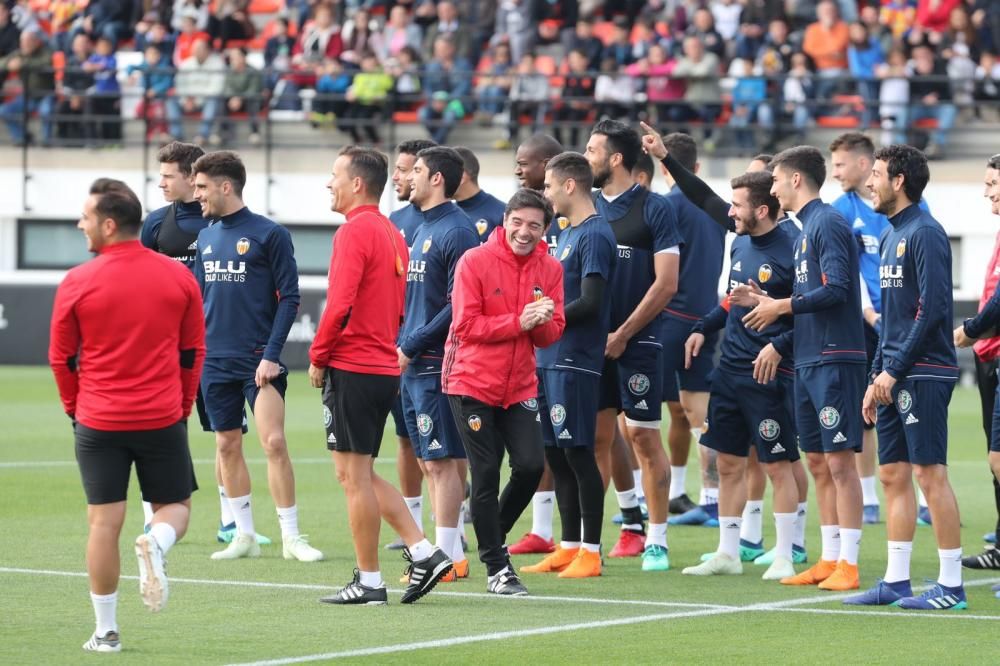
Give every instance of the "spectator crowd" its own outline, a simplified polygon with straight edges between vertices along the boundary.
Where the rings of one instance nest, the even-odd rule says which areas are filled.
[[[699,127],[708,150],[724,130],[737,148],[750,152],[791,135],[798,140],[813,125],[883,129],[889,142],[924,143],[929,156],[940,155],[957,120],[1000,122],[1000,2],[979,0],[661,0],[613,2],[573,0],[1,0],[0,5],[0,68],[6,76],[0,114],[14,143],[34,140],[23,123],[27,114],[40,116],[41,141],[120,143],[122,116],[145,118],[150,136],[162,141],[184,138],[186,117],[196,129],[193,141],[218,145],[235,140],[234,117],[247,124],[249,142],[260,141],[260,114],[266,110],[302,111],[315,128],[336,127],[356,141],[380,142],[378,127],[389,120],[424,123],[431,138],[444,144],[455,125],[467,119],[505,129],[499,147],[518,141],[519,127],[550,124],[566,146],[579,147],[580,129],[601,117],[656,122],[663,130]],[[138,89],[141,101],[123,110],[123,87]]]

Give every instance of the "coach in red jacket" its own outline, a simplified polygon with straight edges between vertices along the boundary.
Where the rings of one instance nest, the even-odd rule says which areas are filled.
[[[138,240],[143,211],[137,197],[122,181],[101,178],[93,183],[78,224],[96,258],[69,271],[57,290],[51,323],[49,357],[65,412],[74,422],[75,450],[88,503],[89,533],[86,556],[97,629],[83,646],[85,650],[117,653],[121,648],[116,619],[117,593],[120,565],[118,542],[125,516],[130,470],[134,461],[143,498],[152,503],[154,512],[149,533],[138,536],[135,545],[140,577],[140,591],[149,610],[159,611],[168,599],[163,557],[188,526],[191,492],[196,489],[185,424],[194,400],[205,353],[203,305],[196,281],[185,265],[143,247]]]
[[[535,347],[548,347],[561,336],[564,326],[562,269],[558,261],[550,256],[542,237],[553,212],[549,203],[537,192],[521,188],[507,204],[502,228],[497,228],[484,246],[468,251],[458,263],[452,297],[453,319],[445,349],[445,362],[442,372],[442,389],[448,396],[467,453],[472,475],[470,506],[479,546],[479,556],[488,569],[488,591],[503,595],[528,594],[512,568],[503,540],[531,499],[543,471],[544,450],[538,416]],[[498,501],[500,469],[505,449],[510,455],[511,477]]]

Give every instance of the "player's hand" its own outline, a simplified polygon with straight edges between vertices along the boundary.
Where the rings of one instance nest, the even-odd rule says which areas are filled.
[[[965,332],[963,324],[954,329],[954,343],[957,348],[971,347],[977,340],[969,337]]]
[[[753,363],[754,367],[753,374],[754,379],[760,384],[767,384],[773,381],[776,377],[782,356],[770,342],[759,353]]]
[[[397,358],[401,373],[406,371],[411,360],[411,358],[404,353],[401,348],[397,347]]]
[[[553,318],[555,306],[554,301],[549,297],[544,297],[537,301],[536,302],[536,312],[538,320],[538,325],[549,322]]]
[[[877,419],[876,404],[874,394],[875,390],[874,385],[869,385],[863,398],[862,411],[862,415],[866,423],[870,425],[874,425]]]
[[[608,335],[605,354],[606,358],[617,359],[624,353],[628,340],[629,339],[619,330],[612,332]]]
[[[752,279],[746,284],[739,284],[730,291],[729,300],[731,304],[741,307],[752,308],[757,305],[757,301],[752,297],[754,294],[763,295],[763,290]]]
[[[750,298],[756,301],[757,306],[741,320],[747,327],[760,332],[775,322],[783,313],[782,302],[761,294],[751,293]]]
[[[264,359],[260,363],[255,374],[255,382],[258,387],[263,387],[267,385],[273,380],[279,376],[280,372],[280,364]]]
[[[525,305],[519,318],[520,327],[522,331],[530,331],[540,323],[540,316],[538,302],[530,302]]]
[[[310,363],[308,373],[311,386],[318,389],[322,388],[325,374],[325,368],[320,368]]]
[[[645,122],[639,122],[644,134],[641,139],[643,150],[651,157],[657,160],[662,160],[667,156],[668,152],[659,133]]]
[[[691,334],[687,339],[685,343],[685,369],[690,369],[692,359],[698,356],[705,342],[705,334],[695,332]]]
[[[896,379],[894,378],[885,371],[878,375],[873,383],[870,387],[873,391],[873,397],[877,403],[890,406],[893,402],[891,391],[896,383]]]

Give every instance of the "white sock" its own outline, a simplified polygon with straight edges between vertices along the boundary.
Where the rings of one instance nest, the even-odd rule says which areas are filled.
[[[910,567],[912,548],[912,542],[908,541],[888,541],[888,555],[886,571],[884,578],[884,582],[891,583],[910,580]]]
[[[297,506],[293,505],[286,508],[276,507],[282,537],[295,537],[299,535],[299,530],[297,518]]]
[[[152,521],[154,513],[151,502],[142,501],[142,506],[144,517],[144,526],[150,525]]]
[[[383,584],[382,577],[380,571],[372,572],[359,571],[359,575],[360,583],[365,586],[371,588],[380,588]]]
[[[434,552],[434,546],[425,538],[408,548],[414,562],[428,558]]]
[[[718,552],[737,560],[739,559],[739,548],[740,530],[742,522],[742,517],[727,517],[719,516],[720,532],[720,536]]]
[[[249,494],[241,497],[227,497],[229,502],[237,528],[238,534],[255,535],[254,523],[252,514],[251,503],[251,497]]]
[[[840,528],[840,547],[839,560],[845,560],[848,564],[857,565],[862,531],[861,529],[844,528]]]
[[[582,543],[582,547],[589,552],[596,553],[600,552],[600,544],[590,544],[585,542]]]
[[[641,468],[632,470],[634,485],[634,489],[639,500],[641,502],[645,499],[645,495],[642,481],[643,477]]]
[[[149,536],[155,540],[161,551],[165,555],[176,542],[177,538],[175,529],[169,523],[163,522],[159,522],[152,525],[149,532]]]
[[[922,490],[918,488],[917,491],[918,506],[922,508],[928,508],[927,500]]]
[[[866,506],[879,505],[879,499],[876,490],[876,476],[869,476],[867,477],[861,477],[861,483],[863,494],[863,504]]]
[[[750,543],[756,544],[762,542],[762,527],[763,501],[747,501],[742,514],[742,525],[740,534],[740,538]],[[720,516],[720,525],[722,520]]]
[[[404,501],[412,517],[418,528],[423,534],[422,511],[422,496],[415,497],[404,497]]]
[[[462,547],[462,537],[464,530],[464,520],[462,515],[462,511],[460,508],[458,523],[458,525],[455,530],[456,534],[452,551],[451,558],[454,562],[460,562],[466,560],[466,555]]]
[[[638,500],[634,489],[624,491],[616,492],[619,509],[625,509],[634,508],[639,506]]]
[[[841,546],[840,530],[838,525],[820,525],[821,532],[822,548],[821,559],[827,561],[836,562],[840,556]]]
[[[699,497],[698,504],[703,505],[707,504],[707,498],[706,489],[702,488],[699,492]]]
[[[117,591],[106,595],[99,595],[92,592],[90,594],[95,614],[96,624],[95,633],[99,636],[104,636],[109,631],[117,631],[118,629],[116,618],[117,598]]]
[[[807,519],[807,502],[799,502],[797,508],[795,525],[793,539],[793,544],[805,549],[805,535]]]
[[[531,532],[543,538],[549,540],[553,538],[552,526],[555,503],[555,491],[543,491],[534,493],[532,504],[532,527]]]
[[[455,546],[455,542],[457,538],[457,529],[454,527],[443,527],[439,526],[435,528],[436,538],[436,546],[442,550],[446,554],[450,556],[454,552]]]
[[[218,486],[220,502],[220,521],[223,526],[229,525],[235,522],[235,518],[231,507],[225,492],[224,486]]]
[[[792,545],[794,540],[795,522],[797,517],[797,513],[774,513],[774,517],[776,530],[776,558],[780,557],[791,561],[792,557]]]
[[[703,490],[704,500],[701,504],[707,505],[718,504],[719,490],[718,488],[704,488]]]
[[[566,550],[578,550],[581,546],[581,542],[575,542],[561,541],[559,545],[561,549]]]
[[[658,545],[667,548],[667,539],[666,535],[667,531],[667,523],[649,523],[647,534],[645,542],[645,546],[654,545]]]
[[[671,477],[669,489],[669,499],[674,499],[686,493],[685,487],[686,485],[686,474],[687,470],[686,466],[675,466],[671,465],[670,469],[671,473]]]
[[[944,586],[951,587],[958,587],[962,585],[962,568],[961,564],[962,554],[962,548],[938,550],[940,566],[939,572],[938,583]]]

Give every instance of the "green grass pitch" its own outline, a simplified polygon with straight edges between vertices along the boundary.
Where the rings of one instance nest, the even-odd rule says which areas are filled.
[[[160,615],[145,611],[138,594],[131,542],[143,527],[137,489],[133,486],[122,544],[122,582],[118,615],[123,644],[121,655],[87,655],[79,648],[94,628],[84,575],[85,501],[74,460],[71,434],[47,368],[0,367],[0,599],[0,664],[84,663],[206,664],[326,662],[420,663],[725,663],[993,663],[1000,605],[988,588],[1000,575],[968,572],[969,611],[919,615],[894,609],[850,610],[828,593],[760,581],[761,567],[747,566],[742,577],[697,578],[681,576],[680,570],[717,546],[717,529],[672,526],[669,532],[671,572],[642,574],[638,560],[607,560],[602,578],[577,581],[525,575],[531,598],[501,599],[485,594],[485,572],[474,556],[471,579],[442,586],[413,606],[399,605],[401,558],[383,550],[382,569],[391,589],[389,607],[337,608],[317,603],[318,597],[349,581],[354,563],[343,498],[325,448],[319,399],[302,372],[289,377],[287,432],[296,475],[301,527],[328,560],[313,564],[283,561],[279,545],[265,547],[259,560],[212,562],[218,514],[212,463],[214,449],[211,435],[193,431],[191,446],[202,490],[195,494],[190,531],[169,555],[170,602]],[[950,412],[951,477],[960,501],[965,552],[977,552],[995,517],[975,390],[957,389]],[[280,536],[260,451],[252,431],[246,447],[253,481],[257,529],[273,538]],[[862,587],[872,584],[885,570],[885,525],[865,527],[861,558]],[[930,528],[918,528],[912,567],[914,584],[937,576],[936,548]],[[390,422],[378,471],[395,482],[394,441]],[[816,560],[819,542],[815,505],[811,502],[808,532],[810,558]],[[773,524],[766,504],[765,541],[773,546]],[[617,532],[608,519],[604,541],[608,549]],[[527,513],[512,537],[529,529]],[[612,494],[606,504],[608,517],[616,511]],[[536,561],[532,556],[515,558],[516,566]],[[698,471],[691,469],[688,479],[696,487]],[[395,537],[385,529],[383,543]],[[425,509],[425,527],[432,527]]]

